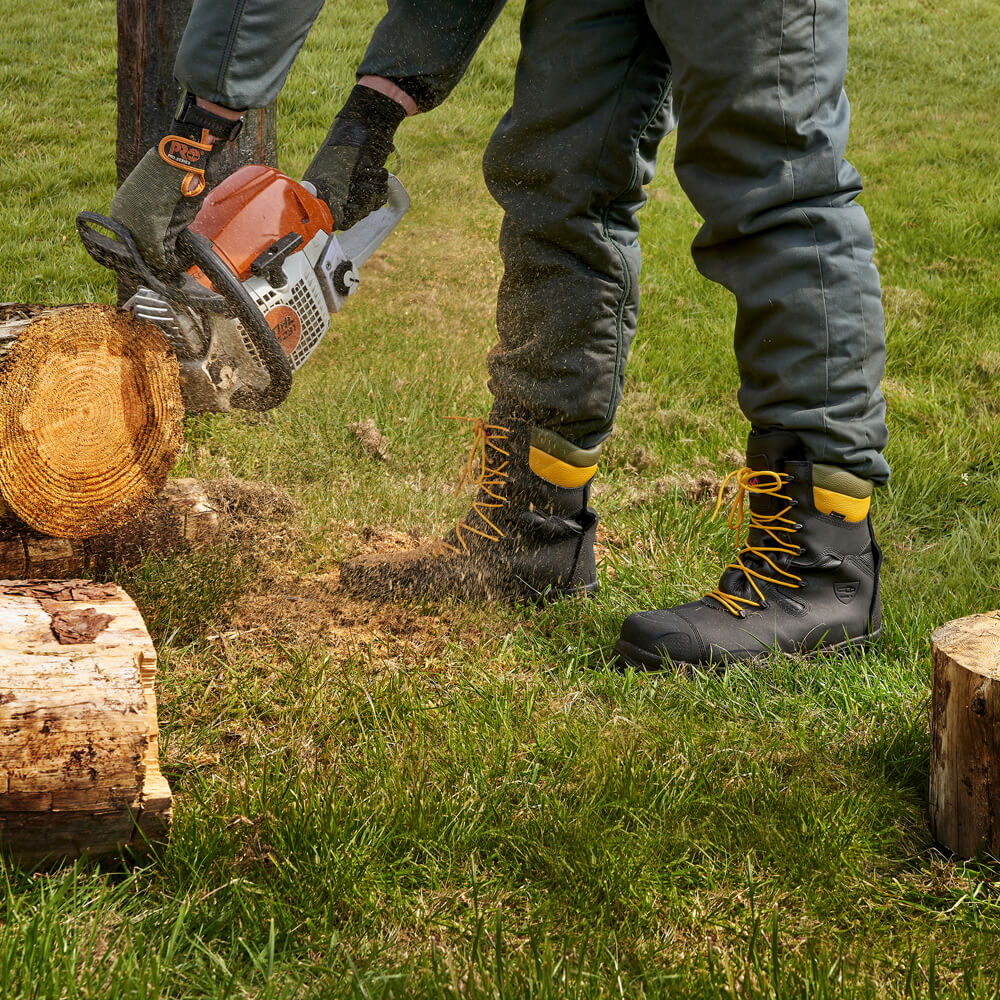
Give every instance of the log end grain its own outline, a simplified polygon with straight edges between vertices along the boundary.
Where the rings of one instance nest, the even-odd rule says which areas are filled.
[[[176,360],[161,330],[111,306],[81,305],[45,310],[18,329],[6,352],[0,377],[0,496],[19,519],[42,534],[63,538],[83,538],[111,531],[135,517],[163,488],[183,442],[183,408]]]

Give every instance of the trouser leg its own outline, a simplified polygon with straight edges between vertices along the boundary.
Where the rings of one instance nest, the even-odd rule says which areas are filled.
[[[290,68],[325,0],[240,0],[194,0],[176,60],[175,76],[184,87],[201,97],[237,109],[262,107],[274,100],[283,85]]]
[[[734,291],[738,307],[735,344],[741,379],[739,402],[750,423],[763,430],[784,429],[799,434],[814,461],[838,465],[877,483],[886,482],[884,402],[879,386],[884,366],[884,337],[879,284],[868,220],[855,198],[862,188],[858,174],[844,159],[850,109],[843,91],[847,41],[847,0],[718,0],[710,4],[676,0],[647,0],[648,13],[671,58],[678,134],[675,168],[680,183],[705,222],[692,247],[700,272]]]
[[[499,342],[488,355],[490,389],[502,407],[589,449],[607,437],[621,395],[627,351],[635,330],[640,259],[635,214],[645,200],[642,186],[652,178],[657,144],[670,128],[670,64],[639,0],[527,0],[522,22],[522,52],[517,67],[513,104],[496,129],[485,155],[484,168],[488,188],[505,211],[500,243],[504,266],[497,307]]]

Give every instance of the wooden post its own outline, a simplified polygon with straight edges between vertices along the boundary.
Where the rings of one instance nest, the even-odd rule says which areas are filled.
[[[117,0],[118,41],[117,96],[118,111],[116,164],[118,185],[122,183],[144,154],[168,132],[182,95],[182,89],[173,76],[174,62],[192,5],[191,0]],[[276,107],[273,102],[269,107],[247,113],[239,142],[226,146],[226,174],[247,163],[261,163],[277,167]],[[119,284],[119,302],[124,301],[134,291]]]
[[[932,634],[933,681],[931,714],[930,813],[932,832],[940,843],[961,857],[971,858],[983,849],[1000,858],[1000,611],[951,621]]]
[[[139,612],[130,598],[114,584],[96,584],[83,580],[45,581],[0,581],[0,851],[25,864],[112,853],[124,848],[139,850],[166,837],[171,815],[171,793],[158,765],[158,727],[154,686],[156,654]]]

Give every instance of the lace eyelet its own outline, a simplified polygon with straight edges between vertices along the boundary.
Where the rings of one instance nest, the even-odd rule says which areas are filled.
[[[786,474],[788,483],[792,483],[797,481],[797,477],[793,474]]]

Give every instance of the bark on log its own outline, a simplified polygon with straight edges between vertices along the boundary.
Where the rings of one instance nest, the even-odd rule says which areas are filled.
[[[111,306],[83,305],[51,308],[6,304],[0,306],[0,496],[20,521],[43,534],[60,538],[84,538],[108,532],[133,519],[162,490],[183,442],[183,413],[176,360],[161,330]]]
[[[225,535],[218,508],[202,483],[193,479],[168,480],[164,491],[150,503],[139,516],[115,531],[85,539],[51,538],[15,525],[0,527],[0,579],[31,577],[61,578],[104,573],[112,567],[124,568],[139,564],[145,552],[168,556],[178,552],[204,549],[223,540]]]
[[[984,849],[1000,858],[1000,611],[951,621],[932,634],[933,683],[931,717],[930,812],[932,830],[937,840],[955,854],[969,859]]]
[[[139,612],[127,594],[115,585],[77,581],[0,581],[0,849],[23,865],[111,853],[126,847],[139,852],[166,837],[171,817],[171,793],[158,765],[158,728],[154,685],[156,654]]]

